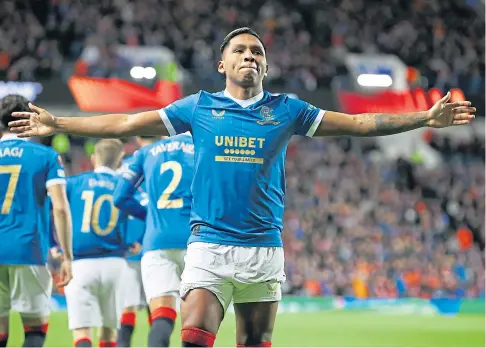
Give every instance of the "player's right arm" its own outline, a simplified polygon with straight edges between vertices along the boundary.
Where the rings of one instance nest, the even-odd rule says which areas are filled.
[[[9,122],[10,130],[20,137],[48,136],[58,132],[81,136],[104,138],[118,138],[139,135],[172,135],[185,132],[190,129],[190,124],[200,93],[197,93],[177,101],[165,108],[158,110],[143,112],[131,115],[125,114],[111,114],[87,117],[56,117],[46,110],[29,103],[32,112],[15,112],[11,115],[24,119]]]
[[[46,110],[29,103],[29,106],[33,112],[16,112],[11,115],[25,119],[10,122],[11,131],[17,133],[19,137],[48,136],[58,132],[82,136],[104,138],[117,138],[136,135],[168,135],[167,130],[157,111],[151,111],[143,112],[131,115],[127,114],[108,114],[99,116],[83,117],[57,117],[53,115]]]

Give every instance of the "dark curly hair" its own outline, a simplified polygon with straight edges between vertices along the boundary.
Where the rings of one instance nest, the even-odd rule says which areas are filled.
[[[6,95],[0,102],[0,114],[1,124],[4,129],[8,129],[8,123],[17,119],[10,115],[14,112],[21,112],[25,111],[29,112],[31,111],[28,105],[30,100],[20,95]]]

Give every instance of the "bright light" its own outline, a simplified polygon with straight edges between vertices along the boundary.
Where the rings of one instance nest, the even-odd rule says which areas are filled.
[[[156,74],[156,70],[152,67],[148,67],[144,69],[144,77],[147,79],[151,79],[155,78]]]
[[[358,76],[357,81],[359,85],[366,87],[390,87],[393,83],[392,77],[388,75],[378,74],[362,74]]]
[[[130,74],[132,78],[136,79],[140,79],[144,77],[145,73],[145,69],[144,68],[139,66],[135,66],[130,70]]]

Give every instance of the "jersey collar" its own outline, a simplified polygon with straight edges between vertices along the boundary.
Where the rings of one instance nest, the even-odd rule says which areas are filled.
[[[21,140],[25,141],[29,139],[25,138],[19,138],[16,134],[10,133],[6,133],[1,137],[0,141],[15,140]]]
[[[264,93],[263,91],[251,98],[243,100],[234,98],[229,92],[225,89],[223,93],[225,97],[226,97],[232,100],[236,103],[240,105],[241,107],[246,108],[254,104],[263,99]]]
[[[112,169],[108,167],[104,166],[102,166],[97,168],[93,171],[96,173],[104,173],[114,175],[116,175],[116,172]]]

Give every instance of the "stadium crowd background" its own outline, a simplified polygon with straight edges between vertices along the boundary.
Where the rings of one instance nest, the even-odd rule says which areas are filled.
[[[330,84],[332,78],[343,70],[343,57],[348,52],[372,53],[381,52],[395,54],[427,78],[428,87],[460,87],[467,94],[484,93],[484,21],[471,6],[475,1],[443,0],[390,0],[386,1],[338,0],[207,1],[182,0],[162,2],[154,0],[137,1],[121,0],[60,0],[22,1],[2,0],[0,6],[0,78],[10,80],[32,80],[73,73],[113,78],[130,64],[112,52],[115,44],[165,46],[173,50],[179,63],[203,82],[220,78],[214,67],[219,43],[227,31],[249,23],[261,34],[268,47],[270,70],[268,80],[287,88],[312,90]],[[409,159],[386,160],[374,139],[329,138],[322,140],[295,139],[288,150],[286,216],[284,238],[288,281],[284,288],[286,294],[317,296],[330,295],[369,297],[484,297],[484,234],[485,228],[484,139],[476,138],[461,143],[439,136],[433,136],[427,141],[443,155],[443,162],[435,169],[427,169]],[[71,150],[64,155],[69,173],[73,174],[92,169],[82,140],[71,137]],[[136,149],[133,141],[127,139],[126,150],[129,155]]]
[[[329,86],[333,77],[344,69],[343,58],[347,52],[395,54],[427,78],[428,87],[446,88],[459,87],[469,94],[484,92],[485,33],[484,20],[472,5],[481,0],[398,0],[376,1],[354,0],[244,0],[236,1],[190,0],[144,1],[122,0],[51,0],[25,1],[5,0],[0,3],[0,75],[11,80],[30,80],[64,72],[70,74],[73,61],[77,61],[74,68],[77,73],[114,78],[128,63],[114,54],[113,44],[165,46],[174,51],[177,61],[203,81],[221,78],[215,68],[218,52],[218,45],[227,31],[251,23],[266,43],[271,67],[267,81],[277,83],[286,88],[311,90],[321,86]]]

